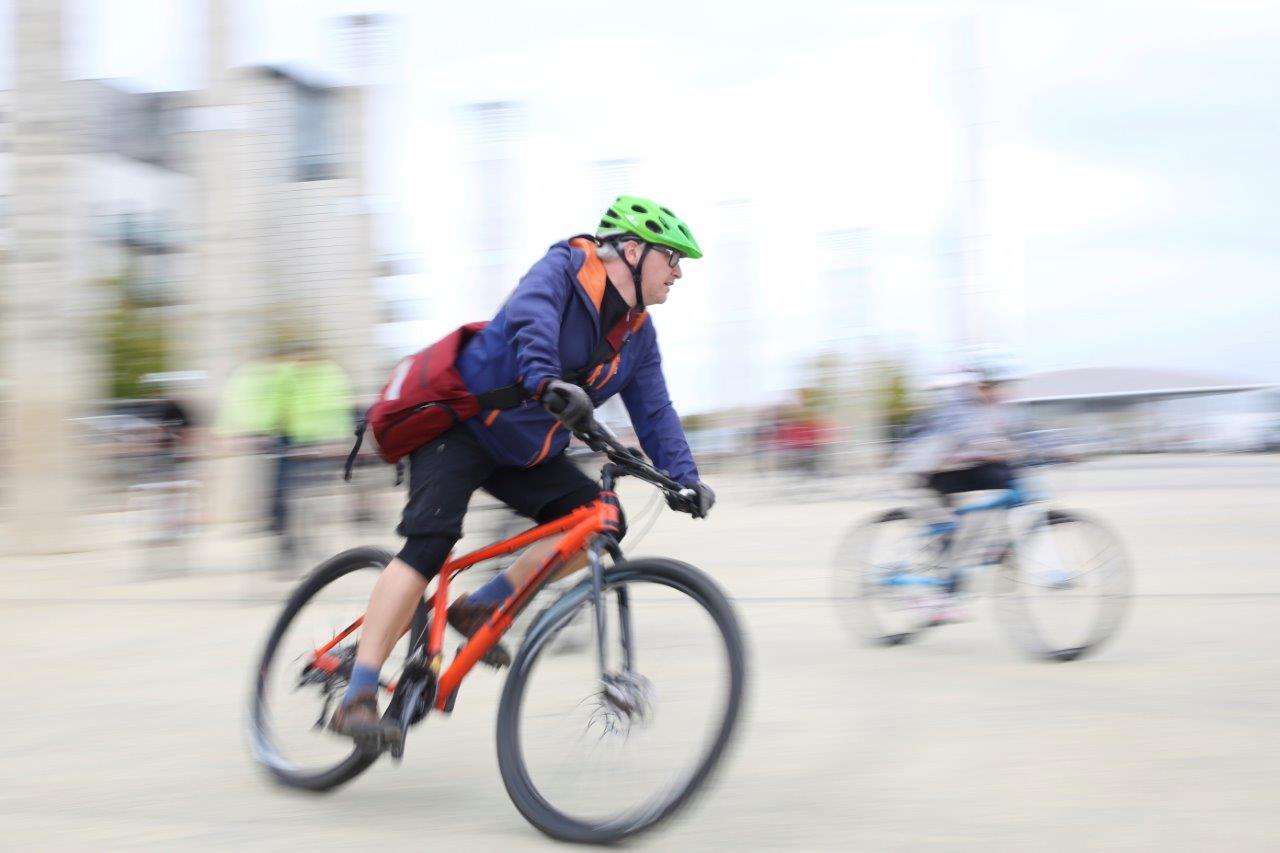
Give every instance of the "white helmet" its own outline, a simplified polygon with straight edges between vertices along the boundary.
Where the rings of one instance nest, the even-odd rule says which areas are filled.
[[[982,384],[994,384],[1011,382],[1023,378],[1024,373],[1018,361],[1006,350],[988,347],[969,351],[962,361],[965,371],[973,377],[973,381]]]

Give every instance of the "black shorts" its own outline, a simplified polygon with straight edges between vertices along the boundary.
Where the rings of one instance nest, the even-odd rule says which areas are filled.
[[[949,495],[977,491],[1011,489],[1014,478],[1014,471],[1008,464],[1001,462],[988,462],[971,468],[934,473],[928,477],[928,485],[942,495]]]
[[[457,426],[411,454],[408,469],[409,494],[397,532],[409,540],[399,557],[427,578],[433,577],[462,533],[462,525],[472,494],[481,488],[519,513],[543,525],[597,499],[600,487],[562,453],[532,468],[499,467],[465,426]]]

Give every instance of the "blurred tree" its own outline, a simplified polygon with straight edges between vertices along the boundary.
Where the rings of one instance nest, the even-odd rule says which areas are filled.
[[[171,353],[166,332],[164,306],[157,301],[153,291],[141,288],[130,274],[104,279],[102,285],[110,291],[109,307],[103,318],[103,339],[107,365],[109,394],[116,399],[128,399],[143,396],[142,378],[149,373],[163,372],[171,369]]]
[[[797,400],[805,415],[812,417],[834,415],[839,408],[841,401],[849,392],[850,379],[852,371],[850,366],[840,354],[833,352],[826,352],[812,358],[806,365],[807,384],[797,389]]]
[[[891,360],[882,360],[875,367],[874,399],[878,419],[888,437],[897,439],[913,417],[922,407],[918,399],[914,396],[906,370],[902,363]]]

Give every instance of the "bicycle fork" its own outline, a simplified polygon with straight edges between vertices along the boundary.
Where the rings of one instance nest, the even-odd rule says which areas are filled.
[[[592,597],[595,615],[598,662],[602,679],[609,675],[609,657],[607,647],[607,604],[605,597],[603,573],[604,569],[602,555],[605,550],[609,550],[617,560],[621,555],[615,543],[605,542],[605,537],[598,537],[588,546],[588,558],[591,575]],[[633,631],[628,591],[625,585],[619,585],[615,591],[618,603],[619,627],[622,650],[623,672],[630,672],[634,666]]]
[[[622,650],[621,670],[611,672],[607,641],[608,632],[606,592],[604,588],[602,552],[608,549],[617,561],[622,557],[618,545],[599,536],[588,548],[596,632],[597,657],[600,673],[602,711],[619,721],[605,725],[606,730],[626,731],[621,720],[643,719],[648,715],[651,689],[646,679],[635,671],[634,631],[628,590],[624,583],[614,590],[618,604],[619,634]]]

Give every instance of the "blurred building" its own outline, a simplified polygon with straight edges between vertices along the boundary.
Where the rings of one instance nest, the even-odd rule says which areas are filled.
[[[159,306],[177,306],[188,300],[184,286],[191,276],[194,180],[184,169],[178,135],[186,103],[182,93],[134,93],[116,81],[84,80],[67,83],[81,115],[83,150],[72,165],[76,176],[75,189],[82,212],[87,218],[81,269],[76,274],[95,282],[115,278],[123,280],[145,301]]]
[[[0,90],[0,290],[11,285],[7,256],[12,246],[11,191],[11,170],[13,125],[11,120],[12,92]],[[0,360],[0,520],[7,514],[11,498],[9,487],[12,474],[9,450],[12,445],[14,425],[12,408],[10,404],[10,381],[6,378],[2,360]],[[0,304],[7,304],[7,300],[0,296]]]
[[[7,251],[12,245],[11,199],[12,137],[13,133],[12,110],[12,92],[0,89],[0,253]]]
[[[231,370],[248,359],[267,354],[283,339],[312,345],[342,365],[360,390],[373,387],[381,359],[374,350],[376,268],[366,196],[364,90],[291,68],[234,67],[228,1],[207,3],[205,90],[143,94],[111,81],[66,81],[64,3],[20,0],[15,4],[15,90],[0,93],[0,255],[5,292],[0,383],[9,401],[0,422],[12,424],[4,453],[9,490],[25,495],[18,529],[30,531],[32,548],[73,523],[83,510],[87,462],[76,423],[105,398],[102,319],[116,294],[101,283],[117,278],[163,316],[176,367],[208,375],[203,402],[212,409]]]
[[[1264,449],[1272,439],[1280,412],[1280,398],[1269,386],[1242,382],[1232,378],[1177,371],[1130,368],[1089,368],[1045,372],[1031,375],[1017,384],[1016,399],[1028,408],[1031,422],[1037,429],[1061,431],[1106,452],[1142,452],[1168,450],[1241,450]]]
[[[205,326],[204,350],[214,355],[213,376],[222,377],[244,358],[263,354],[281,339],[304,340],[340,362],[361,388],[374,383],[377,359],[370,349],[377,315],[373,285],[376,269],[364,179],[363,92],[357,87],[341,86],[295,69],[221,66],[211,69],[209,90],[191,94],[192,104],[184,131],[199,186],[202,271],[195,283],[194,302],[205,305],[196,315]]]
[[[366,199],[364,90],[298,68],[234,66],[228,2],[220,0],[207,4],[207,89],[190,94],[191,105],[183,142],[197,179],[200,268],[192,283],[193,325],[188,339],[192,348],[185,365],[206,370],[211,378],[210,399],[215,402],[232,371],[249,360],[267,355],[283,344],[306,344],[343,366],[359,394],[375,386],[382,360],[375,348],[377,266],[372,243],[372,222]],[[214,517],[253,514],[259,502],[244,497],[266,481],[253,461],[222,462],[213,473]]]
[[[62,4],[20,0],[14,3],[14,90],[6,98],[4,187],[0,191],[6,203],[10,240],[4,255],[0,293],[0,373],[8,389],[9,444],[6,448],[10,504],[14,519],[12,542],[22,550],[55,550],[89,544],[78,522],[85,505],[86,452],[75,421],[98,390],[92,321],[99,305],[86,279],[88,219],[82,189],[86,143],[82,92],[64,79],[65,27]]]

